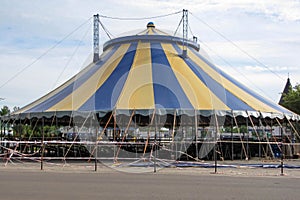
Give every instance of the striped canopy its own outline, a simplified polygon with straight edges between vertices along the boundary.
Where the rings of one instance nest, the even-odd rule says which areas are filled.
[[[155,28],[154,24],[149,24],[145,30],[135,35],[116,38],[104,43],[103,52],[98,61],[89,65],[61,86],[39,99],[21,109],[16,113],[41,113],[67,111],[83,111],[110,112],[114,110],[134,110],[138,112],[153,110],[160,111],[189,111],[205,112],[218,111],[218,113],[239,113],[243,115],[247,113],[260,113],[269,117],[288,116],[294,118],[299,116],[255,93],[225,73],[208,60],[204,54],[199,52],[199,44],[188,40],[183,47],[183,38],[171,36]],[[182,56],[182,50],[187,47],[187,56]]]

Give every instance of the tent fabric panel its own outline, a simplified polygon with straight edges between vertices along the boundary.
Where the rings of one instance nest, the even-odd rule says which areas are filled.
[[[93,96],[96,91],[107,79],[108,78],[119,63],[122,58],[122,54],[123,56],[127,51],[130,45],[129,44],[125,44],[120,46],[119,45],[115,48],[114,49],[113,54],[109,54],[109,58],[104,60],[104,62],[101,62],[101,66],[99,66],[98,70],[93,73],[90,77],[90,78],[86,80],[84,84],[82,84],[78,87],[74,88],[74,91],[64,99],[52,107],[48,109],[48,111],[63,110],[77,110],[92,96]]]
[[[148,30],[146,29],[142,31],[141,31],[135,35],[143,35],[147,34]]]
[[[253,97],[254,98],[266,105],[270,108],[271,107],[272,109],[273,107],[272,112],[278,112],[291,113],[290,111],[275,103],[265,98],[251,90],[233,78],[227,74],[223,71],[218,68],[209,61],[204,57],[200,54],[191,48],[189,48],[191,51],[206,63],[207,63],[212,70],[214,70],[221,75],[226,79],[234,84],[242,90],[243,90]],[[266,112],[271,111],[265,109],[264,111]],[[263,111],[262,109],[261,111]]]
[[[53,106],[61,101],[66,97],[72,93],[72,91],[78,87],[86,81],[99,67],[103,63],[105,63],[110,56],[117,49],[115,48],[110,48],[107,53],[103,54],[102,58],[96,65],[92,64],[86,68],[80,73],[76,76],[73,77],[68,81],[60,87],[51,92],[43,98],[36,104],[26,111],[27,112],[33,112],[46,111]],[[74,84],[75,82],[76,80],[76,84]]]
[[[159,43],[153,42],[155,43],[151,43],[151,50],[152,68],[153,80],[154,96],[156,108],[162,107],[165,108],[186,108],[193,109],[192,105],[186,96],[174,74],[173,70],[171,68],[167,58],[164,51]]]
[[[153,30],[155,31],[157,35],[167,35],[165,36],[169,35],[169,34],[165,32],[158,29]]]
[[[125,84],[116,106],[117,109],[154,109],[154,103],[153,82],[152,77],[151,62],[150,43],[139,42],[137,48],[134,60],[132,66]]]
[[[216,95],[223,103],[229,107],[229,110],[254,110],[254,109],[245,103],[245,102],[238,98],[217,81],[204,72],[200,66],[199,66],[191,60],[187,60],[186,62],[190,67],[192,70],[204,84],[208,87],[212,94]]]
[[[196,63],[191,59],[185,59],[185,62],[189,67],[192,72],[195,76],[195,80],[196,79],[200,80],[209,90],[209,93],[205,94],[211,97],[217,96],[216,97],[218,98],[211,98],[213,106],[213,107],[208,109],[223,110],[254,110],[251,107],[228,91],[226,88],[217,81],[211,77],[203,70],[201,65],[198,64],[200,63]],[[179,54],[181,51],[180,46],[173,44],[173,46]],[[220,103],[217,100],[221,101],[226,107],[220,108],[219,109],[217,105]],[[196,92],[202,93],[202,90]]]
[[[124,85],[125,82],[129,71],[133,62],[135,55],[137,43],[135,42],[130,44],[130,46],[125,54],[122,58],[120,62],[114,70],[107,79],[95,93],[95,94],[88,99],[79,109],[81,111],[88,110],[86,111],[93,110],[110,110],[114,109],[115,105]]]
[[[235,84],[231,82],[220,74],[220,73],[210,66],[213,65],[204,59],[198,54],[193,51],[188,51],[190,52],[189,57],[202,68],[202,70],[221,85],[232,94],[237,97],[242,101],[249,105],[252,109],[262,111],[269,111],[274,112],[278,111],[266,104],[255,98]]]
[[[153,30],[153,28],[148,28],[147,36],[148,35],[154,35],[155,34]]]
[[[49,97],[39,104],[32,108],[27,111],[28,112],[42,112],[47,110],[52,106],[58,103],[67,96],[72,93],[74,84],[74,81],[72,84],[68,86],[64,89],[58,93],[57,93],[51,97]]]
[[[163,44],[162,45],[167,56],[169,62],[178,80],[186,95],[189,99],[195,109],[203,109],[210,110],[214,109],[223,110],[230,110],[225,104],[210,91],[207,87],[195,74],[190,68],[185,61],[179,56],[179,52],[177,52],[172,44]]]

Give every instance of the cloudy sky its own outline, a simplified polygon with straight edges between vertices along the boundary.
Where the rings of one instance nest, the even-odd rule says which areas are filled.
[[[92,16],[97,13],[110,17],[139,18],[162,15],[176,12],[185,9],[189,10],[190,37],[194,35],[198,37],[200,45],[210,56],[214,63],[245,85],[277,103],[289,73],[293,85],[300,82],[300,0],[266,0],[262,1],[244,0],[163,0],[128,0],[124,1],[114,0],[53,0],[49,1],[35,0],[0,0],[0,70],[1,74],[0,83],[0,98],[6,98],[0,101],[0,107],[7,104],[11,109],[15,106],[22,107],[47,93],[77,73],[90,61],[92,53]],[[104,18],[99,19],[114,37],[121,35],[125,32],[144,29],[148,21],[153,21],[159,29],[175,31],[183,14],[179,13],[167,17],[141,20],[115,20]],[[101,29],[100,38],[102,44],[109,39]]]

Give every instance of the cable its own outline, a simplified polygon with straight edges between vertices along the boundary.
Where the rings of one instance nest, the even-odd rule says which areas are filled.
[[[102,28],[105,32],[107,35],[110,40],[112,35],[113,36],[108,30],[108,28],[107,30],[103,23],[99,20],[98,22],[99,22]]]
[[[87,30],[84,34],[81,39],[78,43],[75,50],[74,51],[68,61],[60,74],[54,83],[52,87],[52,89],[54,89],[59,80],[62,76],[64,72],[69,65],[74,56],[78,50],[80,45],[85,37],[86,37],[88,32],[90,31],[90,27],[89,26]]]
[[[179,23],[177,28],[176,29],[174,33],[174,37],[175,36],[183,20],[183,17],[182,17]]]
[[[205,22],[196,16],[192,14],[194,13],[189,12],[189,13],[202,23],[204,24],[220,36],[224,39],[230,43],[246,55],[255,61],[260,65],[264,67],[274,74],[275,75],[282,80],[286,80],[274,71],[272,70],[260,61],[253,56],[251,55],[241,48],[239,46],[229,39],[224,35]]]
[[[176,12],[163,15],[153,16],[148,17],[132,18],[131,18],[115,17],[103,15],[99,15],[100,17],[109,19],[118,20],[134,20],[132,21],[139,20],[151,19],[158,18],[166,17],[168,16],[177,14],[182,12],[183,11],[178,11]]]
[[[190,31],[192,36],[194,36],[194,35],[190,26],[188,25]]]
[[[51,47],[38,57],[32,62],[31,63],[27,65],[13,76],[10,78],[0,86],[0,90],[2,88],[11,81],[15,79],[17,77],[23,72],[34,64],[38,61],[43,57],[49,53],[49,52],[60,44],[69,37],[75,32],[78,30],[88,22],[89,22],[92,17],[90,17],[90,18],[76,28],[66,36],[59,41]]]

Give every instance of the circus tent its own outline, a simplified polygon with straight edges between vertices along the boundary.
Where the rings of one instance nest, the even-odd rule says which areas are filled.
[[[143,152],[143,158],[148,151],[152,157],[153,147],[163,150],[160,154],[161,158],[176,159],[184,155],[191,158],[204,158],[213,148],[216,155],[217,141],[227,135],[221,136],[220,127],[230,126],[233,132],[233,126],[238,127],[238,138],[240,143],[235,144],[236,149],[242,149],[246,159],[250,153],[244,145],[242,134],[239,129],[239,125],[246,125],[249,139],[249,124],[257,135],[253,137],[253,145],[259,145],[266,138],[265,149],[271,148],[266,130],[274,131],[273,126],[281,127],[288,122],[298,136],[291,122],[300,120],[299,116],[248,88],[243,84],[237,81],[213,63],[197,42],[196,37],[189,41],[183,37],[172,35],[155,27],[154,23],[149,22],[145,29],[134,34],[115,38],[104,43],[102,55],[94,54],[94,60],[77,74],[60,86],[42,97],[7,116],[1,117],[1,121],[10,124],[26,124],[34,128],[41,126],[42,141],[40,145],[50,147],[50,141],[44,142],[44,125],[68,128],[68,132],[75,133],[76,137],[72,138],[73,142],[69,147],[61,146],[63,153],[57,147],[69,141],[59,141],[59,137],[51,143],[57,155],[61,155],[65,158],[69,153],[73,144],[77,143],[77,136],[84,139],[91,155],[94,154],[97,161],[97,152],[101,153],[102,157],[122,157],[119,153],[122,148],[126,151],[123,157],[132,157],[127,152]],[[231,158],[234,158],[234,146],[232,142]],[[231,131],[231,141],[235,137]],[[117,152],[114,145],[119,145]],[[222,146],[227,148],[229,143]],[[270,150],[273,157],[275,152]],[[251,152],[256,155],[257,150]],[[263,130],[263,135],[258,131]],[[28,139],[31,140],[32,132]],[[62,140],[68,139],[62,136]],[[80,141],[78,145],[84,144]],[[157,144],[157,140],[162,144]]]
[[[142,116],[150,116],[154,112],[159,115],[178,114],[209,116],[213,113],[222,116],[247,116],[275,118],[287,118],[293,120],[299,120],[299,116],[247,88],[213,64],[195,41],[186,41],[187,57],[182,54],[184,47],[182,38],[170,35],[156,28],[153,23],[148,23],[146,29],[134,35],[121,37],[110,40],[103,45],[103,52],[98,61],[90,64],[76,75],[59,87],[32,103],[13,113],[9,118],[30,118],[40,116],[51,117],[54,112],[57,117],[70,116],[72,112],[93,112],[100,116],[104,116],[108,113],[115,112],[129,115],[133,112]]]

